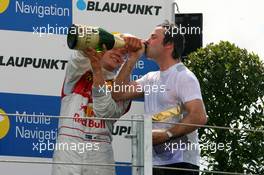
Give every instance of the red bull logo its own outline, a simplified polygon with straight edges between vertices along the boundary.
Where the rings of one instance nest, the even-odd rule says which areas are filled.
[[[74,122],[76,122],[82,124],[84,126],[91,128],[106,128],[105,121],[103,120],[98,120],[86,119],[80,118],[80,116],[77,112],[74,116],[74,120],[73,118]]]
[[[94,116],[93,107],[92,109],[92,104],[87,104],[89,105],[81,105],[80,110],[81,111],[82,111],[87,115],[85,116],[90,117]]]

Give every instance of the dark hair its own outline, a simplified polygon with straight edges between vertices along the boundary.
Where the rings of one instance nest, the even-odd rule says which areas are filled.
[[[182,54],[184,50],[185,39],[183,35],[178,31],[180,31],[178,26],[175,24],[170,23],[168,20],[166,20],[161,24],[157,26],[159,26],[163,27],[165,29],[164,36],[163,44],[173,43],[174,47],[172,54],[172,57],[175,59],[180,59]]]

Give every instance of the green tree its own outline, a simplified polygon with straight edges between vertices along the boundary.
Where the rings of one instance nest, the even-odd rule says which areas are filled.
[[[263,110],[264,102],[264,67],[263,63],[257,55],[253,53],[248,53],[247,50],[239,48],[233,44],[222,40],[219,44],[210,44],[190,54],[185,62],[188,67],[195,73],[200,82],[202,93],[208,116],[208,125],[224,126],[248,129],[252,128],[264,130],[264,114]],[[264,174],[264,132],[249,132],[228,130],[205,128],[199,130],[200,143],[203,145],[201,153],[202,157],[208,164],[208,170],[262,174]],[[215,143],[218,147],[217,151],[214,150]]]

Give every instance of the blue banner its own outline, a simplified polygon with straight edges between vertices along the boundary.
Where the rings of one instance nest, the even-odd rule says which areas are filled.
[[[43,157],[48,158],[52,157],[53,151],[51,148],[52,144],[54,144],[56,140],[57,131],[58,123],[58,119],[41,117],[43,115],[59,115],[60,103],[60,98],[58,97],[47,96],[27,95],[12,94],[0,93],[0,107],[1,113],[12,114],[17,114],[13,116],[11,115],[2,115],[1,129],[2,131],[0,137],[0,155],[16,156],[35,157]],[[38,117],[29,117],[25,115],[38,115]]]
[[[6,30],[23,31],[38,33],[42,32],[43,33],[66,34],[68,28],[72,23],[72,1],[68,0],[47,0],[43,1],[35,0],[1,0],[0,7],[0,29]]]

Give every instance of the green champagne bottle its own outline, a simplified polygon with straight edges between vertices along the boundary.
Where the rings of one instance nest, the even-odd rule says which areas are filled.
[[[125,42],[122,37],[118,34],[112,34],[103,29],[99,27],[97,27],[82,25],[73,24],[69,29],[67,37],[67,43],[69,48],[72,49],[79,50],[83,50],[89,47],[96,49],[98,51],[102,51],[103,49],[103,45],[105,45],[107,50],[109,50],[113,48],[120,48],[125,46]]]

